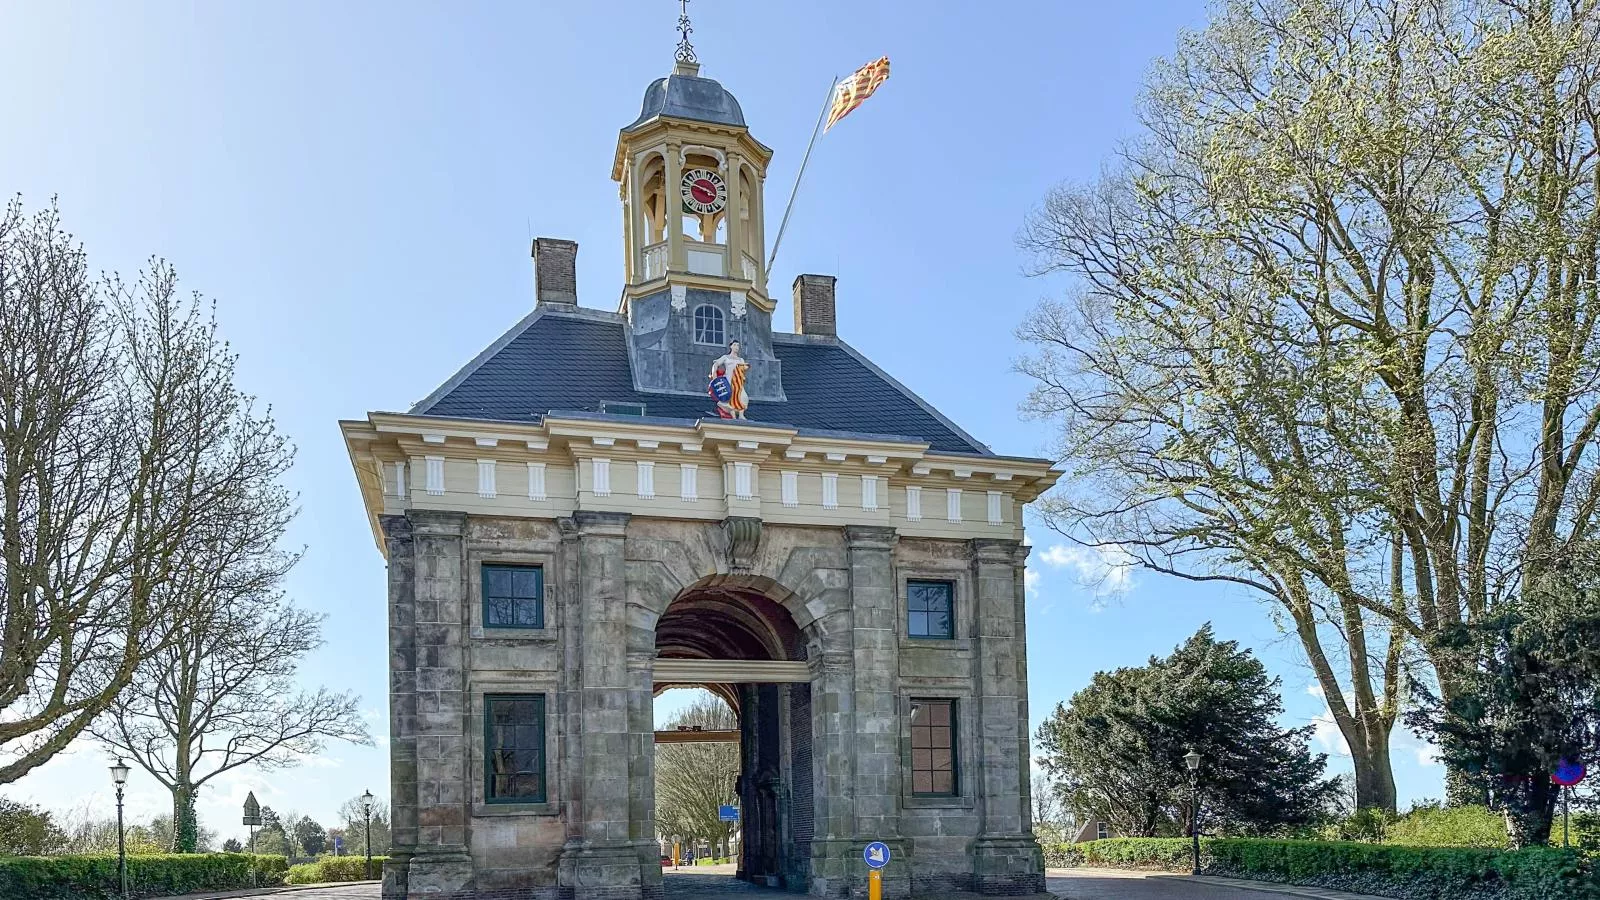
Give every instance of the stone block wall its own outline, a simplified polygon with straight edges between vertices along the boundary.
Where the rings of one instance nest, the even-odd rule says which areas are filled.
[[[889,527],[765,527],[755,548],[736,561],[721,522],[631,518],[621,513],[582,512],[566,520],[479,517],[417,510],[382,520],[389,556],[393,858],[385,873],[384,898],[626,898],[658,897],[662,884],[654,833],[652,676],[655,621],[680,591],[716,583],[760,591],[792,615],[812,677],[807,696],[785,689],[761,706],[783,717],[782,784],[774,783],[785,831],[777,836],[784,871],[809,868],[807,889],[816,896],[865,896],[864,843],[883,839],[896,854],[884,877],[887,897],[953,889],[1025,895],[1042,889],[1042,860],[1027,817],[1026,671],[1021,593],[1023,552],[1014,542],[901,539]],[[485,796],[483,695],[530,692],[546,696],[546,799],[539,803],[490,803]],[[910,790],[909,705],[912,698],[952,698],[957,708],[958,796],[915,797]],[[479,568],[486,562],[542,565],[546,574],[544,629],[484,629]],[[917,640],[905,634],[905,581],[930,576],[955,584],[956,637],[947,641]]]

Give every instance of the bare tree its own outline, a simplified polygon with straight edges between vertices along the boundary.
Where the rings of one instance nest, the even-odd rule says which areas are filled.
[[[361,796],[356,796],[345,801],[338,810],[338,820],[344,824],[342,828],[345,839],[345,855],[364,854],[367,848],[367,840],[370,829],[371,851],[374,856],[386,854],[390,845],[390,828],[388,803],[380,799],[374,799],[369,817],[364,813]]]
[[[237,534],[274,533],[275,522],[256,519],[293,456],[266,412],[234,386],[235,359],[199,300],[179,297],[174,269],[156,259],[132,286],[113,276],[92,280],[83,249],[62,231],[55,207],[27,218],[18,198],[0,215],[0,784],[17,780],[64,748],[119,697],[147,658],[170,647],[193,619],[194,605],[216,578],[214,546]]]
[[[244,765],[273,769],[295,766],[303,757],[320,752],[329,738],[367,744],[371,741],[354,696],[327,690],[297,691],[294,678],[299,660],[319,645],[321,616],[295,608],[274,591],[285,562],[266,546],[234,550],[235,566],[219,562],[213,569],[222,574],[182,636],[147,660],[140,677],[126,689],[92,728],[93,735],[140,765],[172,793],[175,852],[193,852],[196,792],[215,776]]]
[[[1596,281],[1600,18],[1594,0],[1564,4],[1458,0],[1231,0],[1152,75],[1143,109],[1144,131],[1097,186],[1059,188],[1031,219],[1021,239],[1044,270],[1076,275],[1076,296],[1043,305],[1022,332],[1038,351],[1022,368],[1038,380],[1030,409],[1063,424],[1061,450],[1081,476],[1049,505],[1059,528],[1081,541],[1131,554],[1143,565],[1175,576],[1246,586],[1270,600],[1284,626],[1296,634],[1354,759],[1359,806],[1395,808],[1388,746],[1409,661],[1449,699],[1465,660],[1437,638],[1480,617],[1595,528],[1600,496],[1594,446],[1600,411]],[[1452,799],[1472,795],[1453,772]]]
[[[720,807],[735,801],[735,783],[740,773],[740,756],[738,743],[666,743],[657,745],[655,763],[656,820],[661,836],[704,840],[724,852],[728,850],[735,825],[720,821]],[[680,726],[699,726],[707,730],[733,730],[738,728],[738,721],[731,709],[719,699],[708,696],[693,703],[666,726],[670,729]]]

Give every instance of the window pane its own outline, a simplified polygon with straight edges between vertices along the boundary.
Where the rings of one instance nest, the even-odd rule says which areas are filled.
[[[542,568],[537,566],[487,566],[483,566],[484,603],[484,625],[490,627],[543,627],[542,586]]]
[[[516,799],[539,802],[544,800],[544,746],[545,730],[543,697],[538,696],[486,698],[486,717],[489,723],[485,737],[488,799]]]
[[[908,615],[908,633],[912,636],[927,636],[929,633],[929,613],[913,611]]]
[[[956,791],[954,702],[946,700],[913,700],[911,711],[912,721],[910,732],[912,789],[914,793],[938,795],[954,795]]]
[[[931,637],[946,638],[953,637],[953,585],[948,582],[918,581],[907,581],[908,634],[917,637]]]
[[[504,597],[511,595],[511,570],[499,567],[484,567],[484,591],[486,596]]]

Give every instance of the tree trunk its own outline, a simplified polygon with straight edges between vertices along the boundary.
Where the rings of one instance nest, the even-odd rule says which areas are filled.
[[[1546,777],[1531,778],[1526,788],[1514,792],[1520,795],[1509,806],[1507,822],[1509,838],[1513,847],[1518,849],[1548,845],[1553,827],[1555,812],[1559,797],[1559,789]]]
[[[1389,735],[1385,732],[1376,744],[1369,738],[1366,747],[1358,747],[1356,743],[1349,740],[1354,768],[1357,809],[1377,808],[1392,813],[1397,811],[1397,795],[1389,749]]]
[[[173,837],[172,853],[187,854],[198,852],[198,827],[195,809],[195,790],[193,786],[183,782],[177,782],[172,789],[173,810],[172,815]]]

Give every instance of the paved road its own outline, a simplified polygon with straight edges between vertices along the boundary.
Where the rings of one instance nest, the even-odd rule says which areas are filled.
[[[1283,900],[1291,895],[1278,891],[1257,890],[1229,884],[1202,883],[1157,874],[1082,869],[1078,870],[1050,870],[1047,885],[1051,893],[1066,900]],[[715,870],[685,870],[677,872],[669,869],[664,872],[665,893],[673,900],[715,900],[732,895],[778,898],[795,896],[773,889],[759,888]],[[273,900],[380,900],[380,888],[375,882],[286,892],[273,895]],[[1334,900],[1382,900],[1314,889],[1291,888],[1298,896]],[[970,898],[976,895],[946,895],[955,898]],[[938,896],[918,900],[941,900]]]

